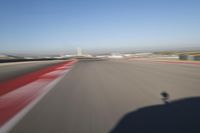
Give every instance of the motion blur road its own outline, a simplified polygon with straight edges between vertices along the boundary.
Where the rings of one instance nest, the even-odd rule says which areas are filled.
[[[46,67],[57,63],[62,62],[63,61],[57,60],[55,61],[42,61],[24,62],[8,63],[1,63],[0,66],[0,82],[6,81],[17,77],[24,74],[30,73],[30,72],[38,70]]]
[[[81,60],[72,69],[48,94],[11,130],[11,133],[106,133],[111,131],[115,127],[122,117],[128,113],[147,106],[156,105],[163,105],[160,94],[163,91],[169,92],[170,97],[170,101],[186,98],[200,96],[200,66],[179,64],[173,64],[154,62],[143,61],[107,60],[97,61]]]

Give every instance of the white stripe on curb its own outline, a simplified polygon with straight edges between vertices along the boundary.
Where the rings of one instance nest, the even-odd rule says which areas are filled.
[[[43,88],[43,92],[36,98],[32,101],[19,112],[6,123],[0,128],[0,133],[7,133],[22,119],[36,104],[56,85],[69,71],[70,70],[64,70],[61,76],[56,79],[52,81]],[[35,83],[39,81],[40,82],[39,80],[37,80],[35,81],[33,82]],[[29,84],[25,86],[31,85]]]

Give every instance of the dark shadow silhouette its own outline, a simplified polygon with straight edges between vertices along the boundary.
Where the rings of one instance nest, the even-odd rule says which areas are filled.
[[[142,108],[136,111],[130,113],[124,116],[117,125],[110,133],[200,133],[200,99],[199,97],[197,98],[190,98],[176,101],[168,103],[168,104],[153,106]]]

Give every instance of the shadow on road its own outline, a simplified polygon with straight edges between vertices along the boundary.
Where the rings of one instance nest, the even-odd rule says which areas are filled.
[[[116,126],[110,133],[200,133],[200,97],[195,97],[197,98],[191,98],[175,101],[167,104],[154,106],[146,107],[130,113],[124,116]]]

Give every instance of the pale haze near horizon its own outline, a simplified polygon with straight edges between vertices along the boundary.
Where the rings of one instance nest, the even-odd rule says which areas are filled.
[[[68,1],[60,0],[17,0],[2,0],[0,3],[0,45],[1,47],[0,52],[40,52],[71,51],[79,47],[89,51],[102,50],[130,50],[179,49],[200,48],[200,1],[196,0],[164,0],[162,1],[156,0],[87,0],[83,1],[79,0]]]

